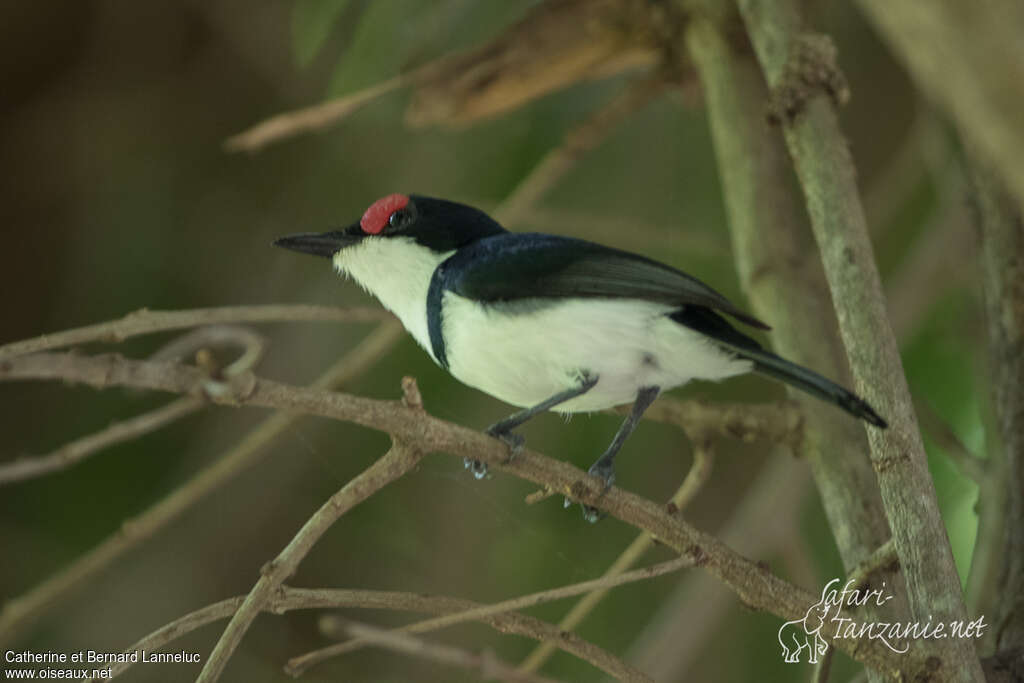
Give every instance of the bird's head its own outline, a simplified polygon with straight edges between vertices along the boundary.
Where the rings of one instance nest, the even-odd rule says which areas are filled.
[[[450,201],[414,195],[390,194],[376,201],[367,208],[360,219],[347,228],[321,233],[304,233],[283,237],[275,241],[275,245],[301,252],[332,258],[352,247],[370,242],[394,241],[428,250],[436,254],[445,254],[484,237],[506,232],[501,226],[482,211],[469,206]]]

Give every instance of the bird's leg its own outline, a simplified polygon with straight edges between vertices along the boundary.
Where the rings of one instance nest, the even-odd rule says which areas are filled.
[[[644,387],[639,390],[631,411],[621,425],[612,442],[605,451],[589,469],[588,473],[602,479],[605,484],[605,491],[611,488],[615,480],[614,458],[638,424],[643,414],[660,392],[660,387]],[[597,509],[591,506],[583,505],[583,516],[587,521],[594,522],[598,521],[602,515]]]
[[[539,413],[546,411],[553,407],[585,393],[596,385],[599,378],[584,372],[579,385],[559,393],[538,404],[520,411],[491,425],[485,430],[487,434],[500,440],[510,448],[510,460],[521,450],[525,441],[524,437],[511,431]],[[466,458],[464,462],[466,469],[470,469],[478,480],[486,476],[488,470],[486,464],[478,460]]]

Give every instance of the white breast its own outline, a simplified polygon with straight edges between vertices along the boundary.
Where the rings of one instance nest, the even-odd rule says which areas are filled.
[[[407,330],[434,360],[428,332],[426,310],[427,293],[430,281],[436,267],[453,253],[435,254],[428,249],[418,245],[410,238],[399,238],[367,237],[357,244],[343,249],[335,255],[333,261],[336,269],[348,275],[398,317]]]
[[[516,406],[531,406],[576,385],[584,371],[598,376],[598,384],[587,393],[554,409],[563,413],[597,410],[634,401],[640,387],[657,386],[666,390],[694,379],[717,380],[750,371],[751,363],[722,350],[705,337],[666,318],[674,307],[637,300],[599,299],[484,305],[447,292],[443,300],[443,329],[450,372],[461,381]]]

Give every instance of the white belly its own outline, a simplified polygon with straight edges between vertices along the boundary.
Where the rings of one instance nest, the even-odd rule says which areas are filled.
[[[591,299],[553,303],[540,302],[531,309],[529,303],[499,304],[484,306],[447,291],[442,304],[443,330],[449,369],[458,380],[516,406],[530,407],[579,384],[584,372],[599,378],[592,390],[553,409],[559,412],[578,412],[598,410],[634,401],[639,388],[656,386],[666,390],[694,379],[718,380],[749,371],[752,364],[720,349],[701,335],[665,317],[675,308],[643,301]]]

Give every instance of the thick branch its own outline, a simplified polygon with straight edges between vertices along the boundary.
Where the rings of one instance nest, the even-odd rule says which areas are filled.
[[[796,111],[783,119],[784,134],[803,190],[857,389],[891,424],[888,430],[869,429],[868,438],[883,500],[907,586],[912,613],[915,618],[949,622],[967,619],[959,581],[942,520],[894,335],[886,315],[882,290],[855,181],[855,172],[849,150],[840,128],[832,99],[812,90]],[[795,76],[792,69],[802,42],[796,1],[765,3],[754,0],[739,0],[741,13],[770,86],[777,91]],[[950,639],[926,644],[941,655],[935,676],[940,679],[983,680],[972,640]],[[815,73],[836,66],[815,63]],[[816,55],[803,55],[804,64]]]
[[[997,613],[995,635],[999,652],[1024,648],[1024,216],[994,175],[976,167],[972,179],[977,199],[978,219],[981,230],[981,271],[988,329],[990,370],[995,408],[1002,445],[1003,492],[986,503],[990,505],[999,501],[1004,504],[984,512],[1003,518],[1004,534],[1001,546],[993,555],[1001,565],[996,588],[989,593],[996,602],[988,606]]]

